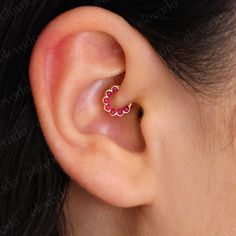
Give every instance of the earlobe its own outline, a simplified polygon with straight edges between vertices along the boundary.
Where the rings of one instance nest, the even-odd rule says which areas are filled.
[[[130,56],[133,49],[127,50],[128,45],[124,46],[121,42],[127,40],[121,38],[121,34],[117,33],[107,22],[111,21],[129,34],[136,35],[128,24],[118,16],[103,9],[92,7],[85,7],[67,12],[50,23],[39,38],[32,55],[30,69],[30,81],[36,108],[43,132],[50,148],[61,166],[69,176],[86,189],[98,197],[114,205],[127,207],[151,203],[154,191],[149,185],[153,184],[154,177],[147,160],[146,145],[141,126],[141,121],[138,116],[138,112],[142,100],[141,87],[138,83],[132,84],[134,80],[130,76],[136,72],[132,70],[132,65],[127,65],[130,61]],[[125,110],[127,114],[123,116],[112,116],[104,110],[104,93],[114,85],[125,84],[132,87],[132,94],[127,95],[124,107],[133,101],[132,110]],[[101,18],[101,24],[92,19]],[[136,41],[140,42],[141,38]],[[132,82],[124,82],[129,80]]]

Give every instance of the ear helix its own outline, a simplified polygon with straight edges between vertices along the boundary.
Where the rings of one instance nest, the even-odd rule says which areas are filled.
[[[129,113],[131,110],[132,103],[129,103],[131,104],[125,106],[122,108],[115,109],[112,105],[110,99],[113,95],[119,91],[119,86],[117,85],[115,85],[110,88],[111,89],[106,90],[105,94],[102,101],[104,105],[104,110],[112,116],[116,116],[121,117],[125,114]]]

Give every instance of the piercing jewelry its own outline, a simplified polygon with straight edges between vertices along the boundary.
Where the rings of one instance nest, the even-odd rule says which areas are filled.
[[[116,86],[112,86],[112,88],[108,90],[106,90],[105,95],[103,98],[104,110],[110,114],[112,116],[117,116],[121,117],[125,114],[130,112],[132,104],[132,103],[129,104],[122,108],[117,109],[113,108],[111,104],[110,105],[110,100],[111,96],[119,91],[119,86],[115,85]]]

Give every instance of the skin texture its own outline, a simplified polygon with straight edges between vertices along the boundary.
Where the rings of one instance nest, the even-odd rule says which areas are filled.
[[[208,100],[198,96],[190,89],[184,86],[168,69],[166,65],[144,37],[119,16],[97,7],[80,7],[65,13],[53,20],[44,30],[36,44],[32,55],[30,67],[30,81],[37,111],[42,129],[47,142],[56,159],[72,181],[70,192],[65,204],[68,235],[115,235],[161,236],[236,235],[236,187],[234,125],[232,117],[234,109],[234,92],[230,91],[222,98]],[[114,106],[121,107],[131,102],[135,104],[130,114],[121,118],[111,117],[103,111],[102,98],[106,89],[115,84],[120,84],[120,90],[112,100]],[[144,112],[142,119],[138,116],[138,111],[141,106]]]

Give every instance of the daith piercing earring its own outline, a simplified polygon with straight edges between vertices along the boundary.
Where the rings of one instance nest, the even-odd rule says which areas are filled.
[[[130,112],[132,104],[131,102],[130,104],[125,106],[122,108],[117,109],[113,108],[111,104],[110,99],[111,98],[113,94],[117,93],[119,90],[119,86],[115,85],[116,86],[112,86],[112,88],[108,90],[106,90],[105,95],[103,98],[104,110],[110,114],[112,116],[117,116],[121,117],[125,114]]]

